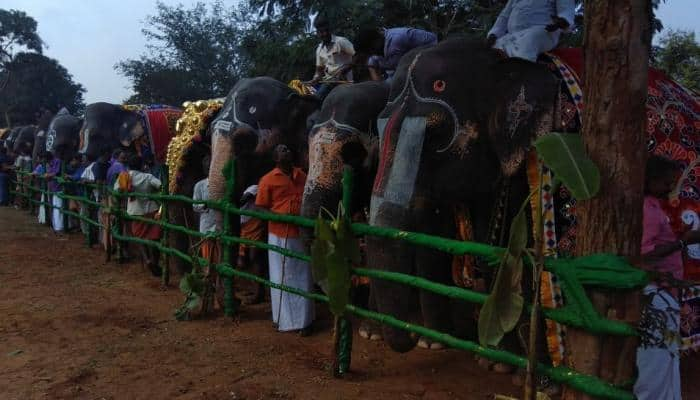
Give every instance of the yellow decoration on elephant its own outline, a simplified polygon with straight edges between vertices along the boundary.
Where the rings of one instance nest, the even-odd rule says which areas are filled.
[[[176,122],[176,134],[169,143],[166,161],[169,173],[169,192],[172,194],[176,193],[178,186],[177,177],[179,172],[184,166],[184,159],[185,155],[195,140],[200,137],[206,130],[209,123],[223,106],[224,99],[213,99],[211,100],[188,101],[183,103],[184,111],[182,115]]]

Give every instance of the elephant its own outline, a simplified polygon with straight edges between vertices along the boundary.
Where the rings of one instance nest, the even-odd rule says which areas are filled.
[[[559,82],[544,66],[514,58],[506,59],[482,43],[459,38],[447,40],[431,47],[414,50],[403,57],[392,84],[388,103],[378,118],[380,137],[379,164],[373,186],[370,207],[370,225],[456,238],[455,209],[462,206],[470,214],[473,232],[472,240],[500,245],[492,239],[495,225],[503,226],[525,199],[529,191],[524,167],[530,144],[536,136],[551,131],[557,105]],[[372,279],[371,286],[379,311],[409,321],[418,313],[426,327],[464,337],[474,334],[475,328],[468,318],[470,305],[421,290],[416,290],[384,280]],[[451,284],[451,256],[428,248],[409,245],[403,242],[374,237],[367,239],[367,252],[373,268],[416,275],[437,282]],[[405,352],[415,347],[417,340],[405,331],[383,325],[383,337],[394,351]],[[429,340],[421,338],[425,347],[433,347]]]
[[[80,133],[80,152],[86,154],[89,160],[96,160],[100,154],[107,150],[113,150],[122,147],[129,147],[134,140],[145,133],[145,128],[137,112],[126,109],[119,105],[102,102],[89,104],[86,108],[84,121]]]
[[[13,136],[11,141],[12,147],[13,152],[17,154],[23,153],[30,154],[32,153],[34,147],[35,137],[38,128],[34,125],[27,125],[19,128],[15,131],[15,135]]]
[[[37,121],[37,128],[32,153],[32,159],[37,160],[40,155],[45,151],[47,151],[46,146],[46,135],[48,131],[49,125],[52,120],[54,116],[53,112],[47,109],[43,109],[39,115]]]
[[[299,166],[307,166],[307,118],[320,106],[319,101],[315,96],[304,96],[297,93],[283,83],[268,77],[256,77],[239,80],[228,95],[222,109],[210,126],[212,153],[209,176],[209,190],[212,201],[224,199],[226,184],[222,171],[225,165],[234,158],[238,159],[236,173],[236,186],[231,200],[239,198],[247,186],[257,184],[263,175],[273,169],[272,150],[279,144],[286,144],[296,156],[295,164]]]
[[[378,154],[378,135],[376,131],[376,118],[385,106],[389,93],[389,85],[383,82],[370,81],[362,83],[336,86],[324,100],[321,110],[313,117],[316,122],[309,133],[309,170],[302,200],[301,215],[308,218],[316,218],[321,210],[325,209],[335,215],[339,203],[342,197],[342,180],[344,164],[353,168],[353,186],[350,209],[345,212],[351,216],[362,214],[368,209],[373,180],[376,173]],[[370,310],[375,308],[372,294],[367,296],[365,284],[356,289],[354,302],[361,304],[368,301]],[[365,321],[360,328],[360,335],[365,338],[380,339],[377,327]],[[304,235],[311,235],[306,230]]]
[[[343,166],[348,165],[353,168],[354,178],[354,186],[351,210],[345,210],[351,215],[369,205],[370,193],[377,166],[377,157],[378,135],[376,131],[376,118],[385,106],[389,92],[389,85],[383,82],[368,81],[363,83],[342,85],[333,89],[324,101],[321,110],[315,118],[318,122],[313,126],[309,135],[309,169],[302,202],[301,215],[310,218],[315,218],[323,207],[334,214],[342,195],[342,184]]]
[[[66,109],[61,109],[52,119],[48,127],[45,139],[45,150],[54,154],[55,157],[63,161],[68,161],[78,152],[80,139],[80,129],[82,125],[82,120],[70,114]]]

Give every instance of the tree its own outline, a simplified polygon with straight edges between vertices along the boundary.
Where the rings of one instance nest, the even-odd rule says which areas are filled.
[[[647,93],[648,60],[651,38],[650,2],[646,0],[585,0],[584,56],[585,60],[584,85],[583,139],[589,154],[601,171],[601,189],[598,196],[577,206],[578,232],[576,254],[580,255],[607,252],[639,259],[641,241],[644,173],[643,165],[647,155],[645,144],[645,108]],[[605,379],[618,383],[631,377],[635,347],[633,342],[621,343],[615,339],[597,337],[575,329],[569,329],[567,336],[568,364],[580,372],[601,376]],[[592,291],[588,295],[602,316],[607,316],[614,307],[615,298],[610,294]],[[616,315],[623,319],[637,319],[639,310],[634,307],[626,307],[627,315]],[[588,399],[585,395],[567,389],[564,399]]]
[[[65,107],[75,114],[84,108],[83,95],[85,91],[81,85],[74,82],[68,71],[55,60],[40,54],[23,52],[15,55],[7,67],[10,72],[10,79],[0,99],[0,110],[4,115],[7,126],[14,124],[29,124],[35,122],[35,114],[43,108],[56,112],[61,107]]]
[[[117,70],[132,81],[136,94],[130,100],[142,103],[164,103],[178,105],[187,100],[212,98],[225,96],[239,78],[240,74],[238,68],[239,60],[237,54],[240,34],[239,25],[245,24],[235,9],[226,9],[220,0],[208,7],[201,1],[188,10],[182,5],[170,6],[162,2],[157,2],[157,14],[147,18],[147,27],[142,30],[148,42],[147,48],[148,52],[137,60],[126,60],[116,65]]]
[[[43,42],[37,33],[37,22],[25,13],[17,10],[8,10],[0,9],[0,94],[8,83],[10,75],[7,67],[14,60],[15,52],[20,49],[42,53]]]
[[[663,70],[674,79],[687,88],[700,93],[700,44],[696,41],[695,33],[691,31],[675,30],[669,30],[660,39],[660,45],[653,49],[652,65],[656,68]]]

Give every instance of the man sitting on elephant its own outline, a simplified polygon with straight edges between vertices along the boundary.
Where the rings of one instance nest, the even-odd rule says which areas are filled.
[[[495,48],[502,50],[510,57],[516,57],[535,62],[539,54],[551,50],[557,46],[561,31],[567,29],[574,24],[575,0],[509,0],[499,15],[495,23],[487,35],[487,43]]]
[[[378,81],[385,79],[390,82],[402,56],[407,53],[412,49],[428,45],[433,45],[437,44],[437,37],[434,33],[415,28],[405,27],[387,29],[383,28],[379,29],[374,28],[365,30],[359,33],[357,41],[359,49],[363,52],[367,52],[370,56],[367,62],[372,80]]]
[[[321,40],[316,50],[316,71],[311,83],[314,84],[321,83],[317,91],[317,96],[323,101],[333,87],[337,86],[337,81],[352,81],[352,60],[355,54],[355,50],[352,43],[345,37],[334,35],[331,32],[329,20],[322,16],[318,16],[314,21],[314,26],[318,36]]]

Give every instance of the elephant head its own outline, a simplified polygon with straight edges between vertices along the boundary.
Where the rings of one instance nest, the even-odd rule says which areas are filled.
[[[26,154],[32,154],[34,146],[37,129],[36,125],[28,125],[20,128],[16,131],[16,135],[13,142],[13,151],[17,154],[23,153]]]
[[[558,82],[545,67],[519,59],[505,59],[482,44],[461,39],[446,41],[432,47],[416,50],[403,57],[392,84],[390,99],[378,122],[380,134],[380,160],[372,192],[370,220],[373,225],[454,237],[455,228],[453,208],[456,204],[466,205],[471,212],[475,231],[479,230],[484,219],[488,220],[500,180],[521,175],[529,146],[536,135],[550,131],[557,96]],[[368,238],[368,258],[374,262],[376,267],[397,272],[412,273],[434,280],[450,281],[449,268],[450,257],[438,252],[387,240]],[[375,294],[379,311],[408,319],[414,306],[412,291],[406,287],[379,280],[372,280],[372,289]],[[433,294],[421,292],[419,301],[424,321],[430,328],[444,320],[443,316],[434,314],[444,306]],[[394,350],[409,351],[416,342],[405,332],[384,326],[384,337]]]
[[[121,147],[128,147],[136,139],[146,132],[140,117],[136,112],[128,110],[119,105],[99,102],[91,104],[86,107],[84,122],[79,134],[80,140],[80,152],[86,154],[89,159],[96,159],[104,150],[111,150]]]
[[[51,121],[48,127],[45,139],[45,150],[53,153],[56,158],[65,161],[70,160],[78,151],[80,139],[79,133],[82,124],[81,120],[69,114],[67,110],[61,109]]]
[[[238,81],[227,97],[223,107],[210,126],[212,154],[209,181],[210,198],[217,200],[224,198],[225,188],[225,180],[222,171],[227,162],[234,157],[247,160],[238,164],[237,188],[256,183],[260,177],[271,169],[272,151],[277,144],[285,144],[294,152],[298,159],[297,164],[304,164],[306,152],[306,119],[318,106],[318,101],[315,97],[300,96],[283,83],[267,77],[256,77]]]
[[[357,209],[369,204],[370,191],[376,168],[378,137],[376,130],[376,118],[385,106],[389,92],[389,87],[386,83],[370,81],[357,84],[338,86],[326,97],[309,135],[309,169],[302,202],[301,215],[311,218],[316,217],[320,209],[325,208],[334,214],[342,195],[342,178],[344,165],[351,165],[355,176],[355,187],[353,191],[353,208]]]

